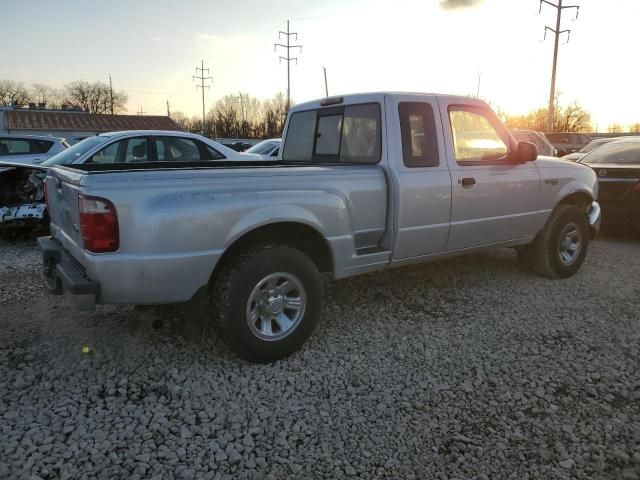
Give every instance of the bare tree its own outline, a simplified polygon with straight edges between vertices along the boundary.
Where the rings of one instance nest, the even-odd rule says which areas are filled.
[[[171,113],[170,118],[171,118],[182,128],[186,130],[189,130],[191,125],[191,121],[190,120],[183,112],[179,111],[176,111]]]
[[[62,92],[43,83],[35,83],[31,85],[30,92],[33,101],[39,103],[44,104],[47,106],[56,108],[60,106],[62,97]]]
[[[640,123],[636,123],[632,125],[631,125],[629,129],[629,132],[634,133],[640,133]]]
[[[608,132],[611,133],[622,133],[623,130],[622,125],[621,125],[617,123],[613,123],[608,126]]]
[[[574,102],[566,106],[557,106],[554,110],[553,129],[557,132],[574,132],[589,131],[591,128],[591,115],[576,102]],[[546,131],[547,108],[540,108],[531,111],[525,115],[515,116],[507,116],[505,122],[508,128],[512,128],[529,129],[539,131]]]
[[[28,89],[24,85],[23,83],[10,80],[0,80],[0,105],[24,105],[32,101],[32,97]]]
[[[93,83],[82,81],[69,82],[65,87],[64,103],[86,111],[90,113],[105,114],[111,112],[111,98],[109,86],[104,83],[98,81]],[[117,113],[125,110],[128,95],[122,91],[113,91],[113,112]]]

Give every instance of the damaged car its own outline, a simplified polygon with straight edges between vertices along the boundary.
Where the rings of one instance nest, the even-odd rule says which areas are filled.
[[[46,167],[5,162],[0,162],[0,232],[19,229],[34,229],[38,231],[47,230],[48,220],[44,187],[44,179],[46,175]]]
[[[100,134],[83,140],[64,150],[38,165],[23,163],[0,162],[0,232],[7,229],[24,228],[48,229],[48,220],[43,182],[47,169],[54,166],[88,163],[103,164],[182,162],[205,161],[258,161],[262,159],[259,155],[240,153],[202,136],[183,132],[163,131],[127,131]]]

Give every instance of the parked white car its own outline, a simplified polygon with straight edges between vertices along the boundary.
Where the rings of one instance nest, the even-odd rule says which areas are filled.
[[[200,135],[181,132],[148,130],[142,131],[127,131],[106,133],[87,138],[81,141],[43,163],[44,167],[85,163],[108,164],[160,162],[183,162],[187,163],[217,161],[244,161],[251,160],[258,161],[263,159],[258,155],[237,152],[219,143]]]
[[[278,158],[282,141],[279,137],[278,139],[269,139],[262,141],[248,149],[245,153],[257,154],[261,156],[263,160],[275,160]]]
[[[49,136],[23,135],[4,134],[0,136],[0,161],[20,164],[25,165],[38,165],[66,149],[70,146],[64,138]]]

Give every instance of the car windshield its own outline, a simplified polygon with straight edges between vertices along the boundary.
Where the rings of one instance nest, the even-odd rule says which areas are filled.
[[[582,159],[582,163],[589,164],[605,163],[618,164],[635,164],[640,165],[640,142],[621,142],[606,144],[588,154]]]
[[[248,149],[245,153],[261,154],[267,154],[276,146],[278,142],[270,140],[266,140],[259,143]]]
[[[605,144],[611,141],[612,140],[594,140],[589,143],[579,150],[579,153],[588,153],[595,149],[596,148]]]
[[[108,140],[106,137],[93,137],[87,138],[81,141],[67,149],[53,156],[48,160],[42,163],[41,166],[50,167],[57,165],[65,165],[73,163],[76,160],[94,147]]]

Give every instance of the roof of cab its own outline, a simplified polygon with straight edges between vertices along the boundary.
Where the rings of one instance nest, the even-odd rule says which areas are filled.
[[[330,106],[358,103],[373,102],[382,102],[385,98],[392,97],[408,97],[415,96],[417,98],[421,97],[426,98],[426,97],[442,99],[446,103],[451,103],[474,104],[480,106],[488,106],[485,102],[476,98],[463,96],[421,92],[379,91],[381,92],[373,92],[338,95],[322,98],[302,103],[292,106],[291,110],[294,111],[315,108],[332,107]],[[341,97],[342,101],[328,105],[322,105],[329,99],[340,99]]]

